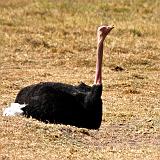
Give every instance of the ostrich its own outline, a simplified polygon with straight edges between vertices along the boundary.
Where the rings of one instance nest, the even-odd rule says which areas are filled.
[[[50,82],[43,82],[36,84],[31,85],[24,88],[20,90],[16,97],[15,102],[11,104],[11,107],[5,109],[3,115],[10,115],[21,114],[27,117],[32,117],[38,120],[48,123],[62,124],[91,129],[97,129],[100,127],[102,119],[102,101],[101,97],[102,93],[102,67],[103,47],[103,43],[106,37],[109,33],[114,27],[112,26],[103,26],[98,27],[97,34],[97,52],[96,67],[96,71],[95,78],[93,86],[89,86],[83,83],[76,86],[67,84]],[[15,110],[11,114],[10,110]]]

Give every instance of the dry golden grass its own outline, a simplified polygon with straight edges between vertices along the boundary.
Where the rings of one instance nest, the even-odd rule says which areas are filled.
[[[5,160],[55,159],[97,159],[106,160],[135,159],[156,160],[160,159],[160,56],[160,0],[142,0],[103,0],[99,1],[93,0],[83,0],[79,1],[67,0],[0,0],[0,103],[0,159]],[[95,67],[96,47],[96,27],[102,23],[114,24],[115,28],[109,36],[105,45],[105,49],[103,71],[103,81],[104,85],[103,96],[103,120],[101,128],[97,131],[61,125],[45,124],[32,119],[28,119],[23,117],[2,117],[2,109],[11,102],[13,102],[18,91],[24,86],[42,81],[48,81],[63,82],[71,84],[76,84],[81,81],[91,85],[93,82]],[[117,66],[121,67],[125,70],[119,71]]]

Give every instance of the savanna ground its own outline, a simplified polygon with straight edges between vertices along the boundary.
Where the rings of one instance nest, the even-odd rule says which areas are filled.
[[[99,1],[93,0],[8,0],[0,0],[0,159],[5,160],[29,160],[34,159],[38,160],[45,159],[90,159],[112,159],[116,160],[123,159],[151,159],[156,160],[160,159],[160,0],[103,0]],[[115,28],[108,37],[105,43],[103,73],[103,119],[102,124],[99,130],[90,130],[69,126],[49,124],[44,124],[33,119],[29,119],[22,117],[2,117],[2,109],[14,101],[17,93],[21,88],[27,85],[43,81],[65,82],[71,84],[76,84],[81,81],[86,83],[92,85],[94,77],[96,53],[96,28],[101,24],[114,24]]]

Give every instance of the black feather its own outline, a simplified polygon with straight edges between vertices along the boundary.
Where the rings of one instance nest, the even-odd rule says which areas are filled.
[[[14,103],[27,104],[23,109],[25,116],[30,117],[30,116],[44,122],[54,123],[67,124],[90,129],[97,129],[100,127],[102,119],[102,102],[101,98],[102,90],[102,85],[94,85],[91,87],[83,83],[77,86],[60,83],[46,82],[41,83],[25,87],[19,92]]]

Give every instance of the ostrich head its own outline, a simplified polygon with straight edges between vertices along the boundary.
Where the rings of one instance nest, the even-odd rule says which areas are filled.
[[[103,42],[104,41],[106,37],[114,27],[115,26],[100,26],[99,28],[98,26],[97,32],[97,36],[98,42],[102,41]]]
[[[105,25],[98,27],[97,32],[97,53],[96,68],[96,72],[94,84],[99,85],[103,84],[102,83],[102,66],[103,50],[103,43],[106,37],[114,27],[115,26],[103,26]]]

